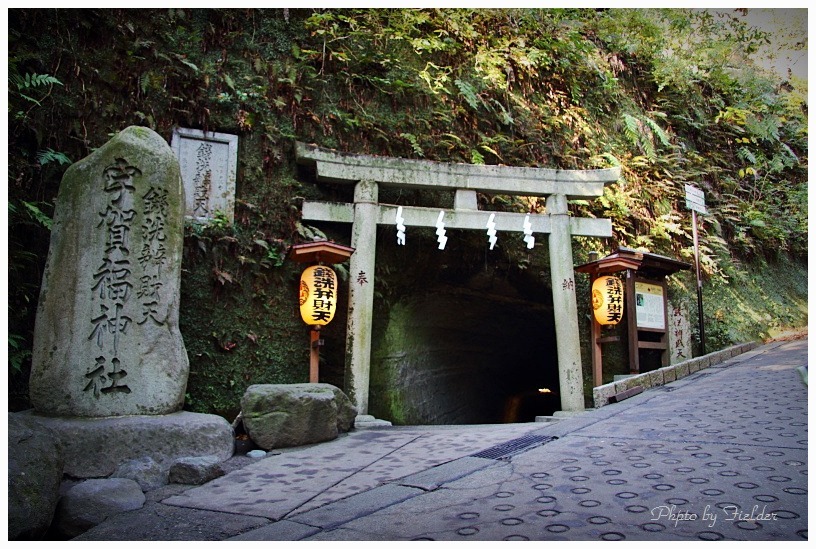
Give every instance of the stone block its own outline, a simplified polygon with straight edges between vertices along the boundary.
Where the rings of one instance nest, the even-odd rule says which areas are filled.
[[[627,390],[630,386],[628,381],[632,378],[627,377],[627,378],[620,380],[614,382],[614,393],[618,393]]]
[[[323,529],[330,529],[359,518],[400,503],[424,493],[421,489],[415,487],[395,484],[384,484],[362,493],[356,494],[351,496],[296,515],[297,522],[310,526],[319,527]]]
[[[737,356],[743,352],[742,345],[740,344],[735,344],[729,348],[731,352],[730,353],[730,357],[734,357]]]
[[[56,517],[57,530],[64,536],[72,538],[81,534],[112,516],[128,511],[142,508],[147,499],[135,481],[128,479],[111,478],[109,479],[90,479],[74,486],[67,491],[60,500]]]
[[[233,455],[234,439],[231,425],[224,418],[215,415],[181,412],[160,416],[142,416],[99,418],[65,418],[41,416],[28,412],[22,414],[52,429],[60,439],[64,450],[64,472],[75,478],[109,477],[122,463],[149,456],[167,470],[177,460],[184,457],[207,456],[213,455],[223,462]]]
[[[51,523],[59,498],[59,490],[63,475],[63,455],[62,446],[58,436],[50,429],[19,414],[9,413],[8,419],[8,540],[35,540],[43,538]]]
[[[320,532],[321,528],[310,526],[291,520],[282,520],[260,527],[230,538],[225,541],[275,541],[279,542],[290,541],[297,541],[314,535]]]
[[[730,354],[726,351],[720,350],[709,354],[710,363],[711,367],[717,366],[729,358],[730,358]]]
[[[192,457],[182,458],[172,465],[169,471],[169,482],[177,484],[200,485],[215,479],[226,474],[220,464],[220,460],[212,456],[201,456],[199,457]]]
[[[663,372],[658,369],[652,371],[648,373],[650,380],[650,387],[658,387],[664,385],[664,379]]]
[[[658,369],[663,373],[664,384],[672,382],[677,379],[676,374],[675,368],[672,366],[669,366]]]
[[[356,416],[354,423],[354,429],[365,429],[381,427],[392,427],[392,422],[386,420],[378,419],[371,415],[360,414]]]
[[[711,360],[710,355],[704,355],[696,358],[699,360],[700,370],[708,368],[711,366]]]
[[[593,399],[595,408],[603,407],[609,403],[609,397],[613,396],[616,393],[615,388],[616,383],[612,382],[604,385],[598,386],[593,389]]]
[[[643,387],[644,389],[648,389],[652,387],[652,381],[651,372],[646,372],[640,374],[636,376],[637,382],[635,385]]]
[[[674,365],[676,375],[676,379],[680,379],[689,375],[690,371],[689,365],[687,361]]]
[[[351,402],[341,390],[329,384],[315,383],[304,384],[279,384],[253,385],[247,388],[241,402],[241,412],[245,429],[252,440],[261,448],[267,450],[279,448],[298,446],[331,440],[337,437],[339,432],[346,432],[353,426],[357,412]]]
[[[236,135],[183,128],[175,128],[171,140],[171,148],[178,158],[186,196],[185,216],[200,223],[208,223],[220,213],[232,224],[234,215],[237,163],[238,136]]]
[[[444,485],[455,481],[485,468],[495,466],[497,462],[491,459],[470,456],[466,456],[455,460],[446,462],[417,473],[411,474],[396,481],[400,486],[420,489],[424,491],[433,491]]]
[[[669,321],[668,340],[668,344],[670,356],[670,363],[674,364],[679,362],[692,354],[691,329],[689,318],[688,305],[685,301],[670,302],[668,305]]]
[[[628,390],[636,386],[640,385],[639,381],[638,376],[631,376],[619,381],[615,382],[615,393],[620,393],[624,391]]]
[[[695,358],[687,361],[689,368],[689,374],[692,374],[700,370],[701,361],[697,358]]]
[[[126,461],[119,465],[111,477],[131,479],[138,483],[141,489],[145,492],[156,489],[168,483],[168,473],[167,469],[161,466],[157,461],[150,457],[146,456]]]

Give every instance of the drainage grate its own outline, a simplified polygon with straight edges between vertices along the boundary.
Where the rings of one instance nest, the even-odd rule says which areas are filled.
[[[554,436],[527,435],[489,448],[472,455],[471,457],[499,460],[507,459],[513,456],[528,450],[558,439]]]

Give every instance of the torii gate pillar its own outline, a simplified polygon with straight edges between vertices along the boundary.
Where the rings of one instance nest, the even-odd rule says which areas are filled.
[[[378,186],[376,182],[363,180],[356,184],[354,194],[354,209],[351,242],[351,246],[356,250],[350,259],[349,301],[347,321],[345,375],[345,390],[360,414],[367,414],[368,409],[370,370],[370,360],[372,333],[376,247],[376,230],[379,211],[378,204]]]
[[[575,412],[584,410],[583,382],[580,347],[577,303],[575,290],[570,223],[568,212],[567,197],[562,194],[554,194],[547,197],[546,202],[547,214],[551,216],[552,230],[548,236],[551,278],[559,376],[560,396],[562,411]]]

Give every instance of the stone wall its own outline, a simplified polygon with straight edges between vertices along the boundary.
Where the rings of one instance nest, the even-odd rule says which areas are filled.
[[[647,389],[660,386],[682,378],[706,368],[723,362],[733,357],[751,350],[759,345],[755,342],[736,344],[728,348],[684,361],[652,371],[639,374],[614,382],[612,382],[593,388],[593,396],[595,408],[600,408],[610,403],[610,397],[627,390],[638,386]]]

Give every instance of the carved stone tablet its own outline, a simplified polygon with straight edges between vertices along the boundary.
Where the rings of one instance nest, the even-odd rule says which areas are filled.
[[[175,128],[172,137],[171,146],[179,161],[186,197],[185,216],[197,222],[206,223],[214,218],[218,213],[223,214],[232,224],[234,215],[238,136],[235,135],[182,128]]]
[[[668,329],[668,340],[670,352],[670,364],[675,364],[693,358],[692,350],[691,337],[692,330],[690,325],[688,308],[686,304],[682,302],[676,303],[669,302],[668,313],[670,325]]]
[[[150,129],[130,126],[89,156],[71,166],[64,175],[58,195],[49,250],[36,318],[30,391],[31,400],[37,412],[54,415],[92,417],[167,414],[182,408],[189,370],[188,359],[178,325],[184,198],[178,162],[164,139]]]

